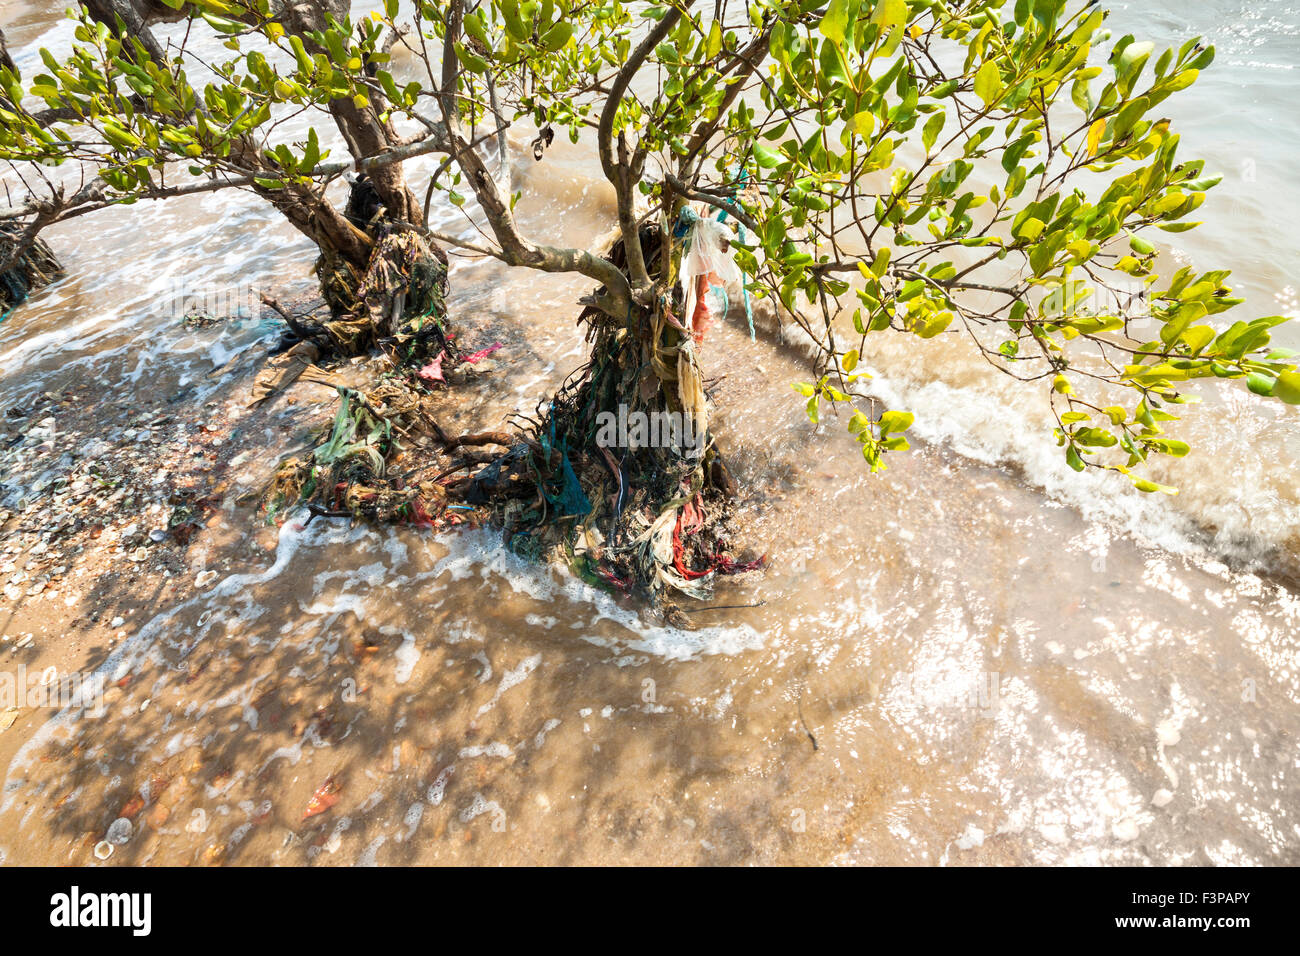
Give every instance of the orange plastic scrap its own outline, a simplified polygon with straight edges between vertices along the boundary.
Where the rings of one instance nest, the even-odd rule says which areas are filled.
[[[686,298],[686,317],[689,321],[696,344],[701,344],[708,327],[715,317],[725,316],[727,299],[726,290],[728,283],[743,284],[743,279],[730,248],[730,229],[714,219],[703,218],[699,211],[691,210],[691,238],[681,263],[681,279]],[[714,291],[722,306],[709,301]]]
[[[711,273],[707,276],[702,274],[696,277],[696,298],[695,307],[691,322],[692,330],[692,335],[697,345],[702,344],[706,332],[710,324],[710,308],[708,302],[708,293],[715,274]]]
[[[305,820],[328,810],[338,802],[340,788],[332,775],[319,787],[310,799],[302,819]]]

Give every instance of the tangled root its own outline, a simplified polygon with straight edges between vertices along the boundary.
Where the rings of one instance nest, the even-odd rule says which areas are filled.
[[[31,239],[6,272],[0,273],[0,315],[6,315],[14,307],[24,301],[31,292],[43,287],[64,274],[64,270],[46,242],[38,237]],[[0,261],[8,261],[13,254],[15,248],[23,239],[24,226],[14,223],[0,223]]]

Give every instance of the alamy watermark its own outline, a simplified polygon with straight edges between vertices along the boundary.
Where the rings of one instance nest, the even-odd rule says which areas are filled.
[[[981,717],[990,718],[995,717],[1000,707],[1000,673],[995,671],[983,671],[975,675],[974,681],[935,680],[922,677],[908,671],[900,675],[899,695],[924,707],[935,709],[956,707],[976,710]]]
[[[57,928],[104,927],[129,928],[135,937],[149,936],[151,930],[152,893],[144,892],[119,893],[101,892],[83,892],[74,884],[67,893],[55,893],[50,900],[50,925]]]
[[[0,711],[18,708],[44,708],[59,709],[74,707],[83,709],[88,717],[98,718],[104,714],[104,678],[102,674],[84,674],[77,672],[62,674],[53,665],[41,671],[29,672],[25,665],[19,665],[16,671],[0,671]]]
[[[703,452],[706,440],[706,429],[701,427],[694,415],[673,411],[658,411],[648,412],[630,409],[626,404],[619,404],[617,413],[605,410],[596,415],[596,444],[603,448],[623,448],[633,450],[644,448],[671,448],[698,455]]]

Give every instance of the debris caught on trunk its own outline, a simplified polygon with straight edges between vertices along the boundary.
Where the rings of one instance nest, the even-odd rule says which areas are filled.
[[[331,318],[320,322],[308,321],[307,334],[335,353],[348,356],[364,354],[375,346],[388,344],[404,352],[403,358],[435,354],[446,347],[441,324],[446,311],[447,262],[443,251],[425,241],[417,232],[381,225],[365,274],[357,277],[352,265],[325,254],[316,263],[322,287],[331,309]]]
[[[329,317],[318,318],[314,312],[294,315],[266,295],[262,301],[282,316],[288,327],[280,347],[283,353],[271,361],[255,383],[251,404],[257,404],[285,389],[322,359],[356,357],[382,347],[399,366],[428,362],[455,350],[445,331],[447,279],[447,257],[438,245],[407,226],[388,218],[367,178],[359,177],[353,184],[346,215],[373,240],[367,268],[361,273],[341,254],[324,243],[315,266]]]
[[[708,283],[660,283],[672,292],[621,322],[590,306],[581,313],[591,356],[514,436],[499,431],[449,438],[431,415],[432,398],[453,365],[476,362],[497,349],[499,343],[466,355],[445,330],[442,291],[446,273],[426,268],[433,259],[417,234],[407,231],[382,236],[350,309],[318,325],[339,352],[380,346],[389,359],[376,382],[361,390],[339,385],[340,404],[334,421],[310,455],[283,463],[266,496],[269,515],[305,503],[313,514],[433,526],[489,523],[501,528],[512,551],[537,560],[560,560],[589,583],[670,605],[674,595],[709,598],[716,577],[756,569],[764,562],[733,555],[728,526],[735,486],[708,427],[709,409],[699,355],[705,343]],[[657,223],[642,227],[640,238],[647,263],[680,263],[700,221],[685,216],[664,250],[665,232]],[[627,431],[627,420],[663,424],[663,434]],[[622,242],[615,244],[607,259],[626,269]],[[317,371],[306,354],[285,359]]]
[[[590,362],[571,376],[540,412],[523,442],[449,490],[471,503],[489,503],[513,551],[536,558],[558,556],[586,581],[623,592],[649,595],[657,604],[679,593],[707,599],[717,576],[757,569],[763,560],[741,560],[732,555],[728,527],[734,484],[708,427],[708,408],[698,356],[704,333],[680,322],[684,295],[677,289],[624,325],[594,307],[582,312],[591,354]],[[646,263],[663,263],[663,230],[653,224],[642,227],[640,237]],[[608,258],[621,268],[627,267],[621,243],[616,243]],[[680,240],[688,241],[689,231],[675,238],[670,262],[681,262]],[[649,423],[649,432],[636,436],[624,423]]]
[[[24,226],[12,223],[0,223],[0,263],[12,263],[0,275],[0,322],[5,318],[34,291],[40,289],[64,274],[64,270],[47,243],[39,237],[26,238]],[[25,247],[18,249],[25,242]]]

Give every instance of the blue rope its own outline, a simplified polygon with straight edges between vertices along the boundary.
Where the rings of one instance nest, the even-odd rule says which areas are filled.
[[[559,508],[562,515],[585,515],[591,511],[592,505],[582,489],[567,453],[567,439],[555,445],[555,423],[553,419],[550,424],[550,437],[542,436],[540,441],[544,454],[548,459],[553,448],[561,451],[562,461],[561,466],[563,486],[559,492],[554,494],[543,485],[543,490],[548,500]]]

